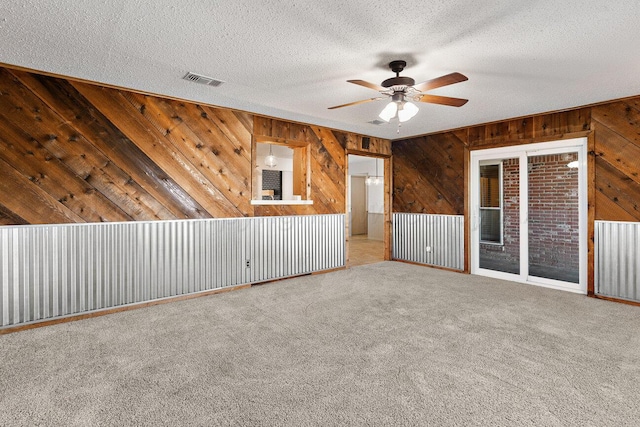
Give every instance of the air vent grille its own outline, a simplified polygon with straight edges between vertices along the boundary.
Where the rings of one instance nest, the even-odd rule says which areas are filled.
[[[188,72],[183,78],[183,79],[197,83],[211,86],[216,87],[220,86],[225,82],[219,80],[192,72]]]

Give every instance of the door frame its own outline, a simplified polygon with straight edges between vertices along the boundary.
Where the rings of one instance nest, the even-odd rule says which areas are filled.
[[[365,225],[364,227],[368,235],[368,194],[366,186],[366,177],[357,175],[350,175],[348,180],[349,186],[348,192],[349,198],[347,202],[347,206],[349,214],[349,224],[350,236],[354,236],[353,229],[353,217],[354,219],[353,210],[353,196],[354,192],[353,190],[355,186],[353,181],[354,179],[358,180],[362,179],[362,184],[364,187],[364,192],[363,196],[364,200],[364,216],[363,220]]]
[[[349,261],[350,221],[350,213],[348,207],[347,199],[350,191],[349,187],[349,155],[353,155],[357,156],[383,160],[383,167],[382,171],[383,175],[384,195],[384,260],[388,261],[392,260],[392,234],[391,230],[392,226],[392,187],[393,183],[392,178],[392,156],[380,153],[376,153],[350,149],[346,149],[345,152],[345,212],[346,216],[345,225],[345,234],[346,263],[348,267]]]
[[[573,292],[587,294],[588,242],[588,214],[587,151],[588,137],[570,139],[505,147],[476,150],[470,151],[470,191],[469,195],[470,211],[470,243],[468,251],[471,274],[480,275]],[[578,152],[578,186],[579,200],[578,204],[579,226],[579,284],[531,276],[528,275],[528,185],[527,161],[528,157],[534,155],[556,154],[568,152]],[[514,274],[480,268],[479,263],[480,234],[479,229],[479,197],[480,193],[479,168],[482,161],[507,159],[519,157],[520,189],[520,274]]]

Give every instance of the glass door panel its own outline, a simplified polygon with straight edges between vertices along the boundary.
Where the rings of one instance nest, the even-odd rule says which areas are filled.
[[[470,265],[472,273],[582,293],[587,292],[587,244],[586,151],[587,137],[488,149],[472,151],[470,158],[471,179],[470,186]]]
[[[527,160],[528,180],[528,266],[529,276],[558,280],[564,282],[579,283],[580,262],[579,205],[579,177],[577,152],[529,156]]]
[[[479,220],[479,268],[515,274],[520,274],[520,195],[519,158],[514,158],[491,161],[482,161],[479,168]]]

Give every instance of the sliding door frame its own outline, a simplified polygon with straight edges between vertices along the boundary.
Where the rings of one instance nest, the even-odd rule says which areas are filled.
[[[470,191],[469,195],[470,207],[470,239],[469,252],[471,273],[491,277],[579,293],[587,294],[588,238],[587,149],[588,137],[577,138],[547,142],[470,151]],[[579,226],[579,284],[531,276],[529,275],[528,238],[528,166],[528,158],[532,156],[563,153],[574,152],[578,154],[578,186],[579,200],[578,204]],[[514,159],[519,158],[520,230],[520,274],[515,274],[480,268],[479,261],[480,235],[480,217],[479,213],[480,183],[479,179],[481,162],[491,160]]]

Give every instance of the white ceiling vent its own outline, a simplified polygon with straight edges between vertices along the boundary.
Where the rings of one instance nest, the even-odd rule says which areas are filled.
[[[217,87],[224,83],[223,81],[202,75],[191,72],[188,72],[183,78],[183,79],[197,83],[212,86]]]

